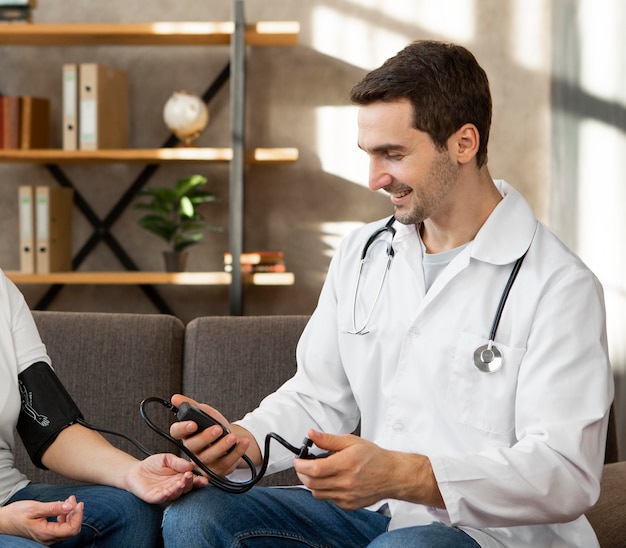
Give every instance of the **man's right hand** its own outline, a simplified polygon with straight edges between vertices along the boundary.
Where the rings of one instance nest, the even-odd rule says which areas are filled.
[[[76,498],[72,496],[65,501],[51,502],[41,502],[29,500],[17,501],[0,508],[0,533],[30,539],[45,545],[49,545],[69,539],[80,532],[83,517],[84,503],[77,503]],[[57,521],[48,521],[48,517],[55,517]]]
[[[205,465],[218,475],[225,476],[231,473],[241,465],[241,458],[251,445],[251,436],[244,430],[230,424],[220,412],[206,404],[202,404],[180,394],[174,394],[171,399],[171,403],[178,408],[184,401],[201,409],[223,425],[227,429],[231,432],[218,441],[223,432],[220,426],[212,426],[199,433],[196,423],[192,421],[182,421],[174,422],[170,428],[170,435],[176,439],[181,440],[187,448],[193,452]],[[257,448],[259,457],[261,452]],[[252,446],[256,448],[256,442]]]

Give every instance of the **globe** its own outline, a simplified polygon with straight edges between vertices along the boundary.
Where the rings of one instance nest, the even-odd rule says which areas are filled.
[[[198,138],[207,125],[209,120],[208,108],[201,98],[191,93],[184,91],[175,91],[168,99],[165,104],[163,112],[163,118],[166,125],[171,132],[186,146],[190,145],[194,140]]]

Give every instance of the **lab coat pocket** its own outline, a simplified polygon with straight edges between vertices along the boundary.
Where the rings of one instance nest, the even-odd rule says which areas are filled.
[[[503,345],[499,340],[495,344],[502,354],[503,364],[499,370],[492,372],[484,372],[475,367],[473,359],[475,350],[488,342],[484,338],[468,333],[462,333],[457,343],[451,367],[449,382],[446,395],[446,405],[454,420],[477,429],[489,435],[508,436],[515,426],[515,400],[519,368],[525,352],[525,348],[514,348]]]

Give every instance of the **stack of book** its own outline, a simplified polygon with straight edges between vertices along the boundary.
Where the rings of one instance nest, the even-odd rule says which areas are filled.
[[[20,266],[21,272],[31,274],[47,274],[53,272],[68,271],[72,269],[71,245],[72,237],[72,219],[73,189],[64,187],[21,185],[19,189],[19,226]]]
[[[0,22],[23,22],[30,23],[32,20],[32,10],[36,4],[35,0],[0,0]]]
[[[11,96],[1,96],[0,117],[0,149],[40,149],[49,147],[50,129],[50,100],[46,98],[29,96]]]
[[[240,257],[241,271],[243,274],[264,273],[281,273],[286,272],[286,267],[284,261],[284,253],[281,251],[259,251],[255,252],[242,253]],[[232,272],[232,253],[224,253],[224,268],[226,272]]]

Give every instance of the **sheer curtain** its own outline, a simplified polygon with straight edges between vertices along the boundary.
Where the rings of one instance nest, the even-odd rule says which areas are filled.
[[[610,355],[616,382],[615,408],[621,457],[626,456],[626,186],[626,35],[623,31],[626,23],[626,3],[621,0],[554,0],[553,5],[552,173],[550,224],[557,234],[584,260],[600,279],[605,290]]]

